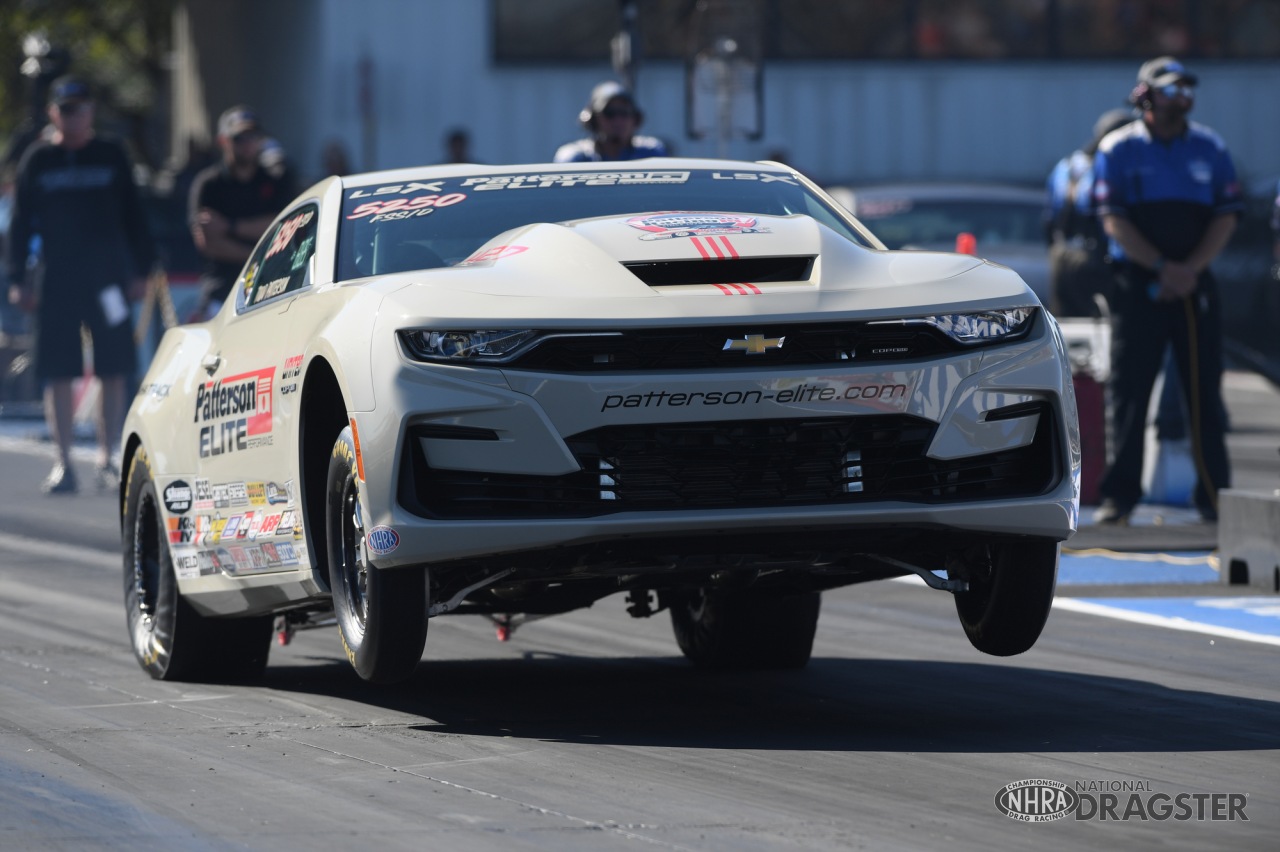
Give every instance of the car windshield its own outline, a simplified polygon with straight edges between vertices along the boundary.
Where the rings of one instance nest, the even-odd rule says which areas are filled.
[[[694,169],[656,170],[651,168],[622,171],[469,175],[370,185],[344,190],[336,279],[343,280],[390,273],[451,266],[471,257],[481,246],[507,230],[532,223],[561,222],[604,216],[681,211],[768,215],[806,214],[862,246],[869,243],[806,187],[786,173]]]
[[[951,246],[959,233],[973,234],[979,246],[990,247],[1019,243],[1040,243],[1043,230],[1043,206],[1036,203],[1011,200],[978,200],[974,199],[924,200],[901,197],[857,199],[856,215],[890,250],[911,246]]]

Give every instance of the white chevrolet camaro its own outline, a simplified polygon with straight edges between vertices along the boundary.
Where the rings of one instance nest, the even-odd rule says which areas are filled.
[[[953,596],[964,633],[979,651],[1010,656],[1033,646],[1052,607],[1060,545],[1077,528],[1080,455],[1069,364],[1057,325],[1014,271],[962,254],[888,251],[852,216],[800,174],[777,164],[663,158],[612,164],[429,167],[326,179],[295,199],[262,238],[216,318],[168,331],[127,417],[121,498],[126,612],[135,656],[153,678],[234,680],[262,673],[274,633],[333,620],[351,665],[364,679],[387,683],[409,677],[422,658],[429,619],[449,613],[490,616],[503,633],[529,617],[567,612],[623,592],[635,617],[669,609],[679,649],[698,666],[798,668],[809,660],[823,590],[914,573]]]

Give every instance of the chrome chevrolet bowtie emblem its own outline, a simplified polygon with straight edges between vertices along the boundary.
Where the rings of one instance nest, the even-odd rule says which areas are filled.
[[[722,351],[738,350],[743,351],[747,354],[763,354],[769,349],[782,348],[786,337],[768,338],[760,334],[752,334],[740,339],[726,339]]]

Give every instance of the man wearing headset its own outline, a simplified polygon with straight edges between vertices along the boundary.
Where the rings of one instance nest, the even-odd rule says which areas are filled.
[[[1125,523],[1141,497],[1144,434],[1150,394],[1167,346],[1171,344],[1190,418],[1193,458],[1198,472],[1195,503],[1205,520],[1217,520],[1217,491],[1230,485],[1230,468],[1225,443],[1221,401],[1222,345],[1220,301],[1209,265],[1227,244],[1243,205],[1235,170],[1224,142],[1212,129],[1188,120],[1198,80],[1176,58],[1165,56],[1143,63],[1130,99],[1142,114],[1141,119],[1107,135],[1098,146],[1094,195],[1117,274],[1112,320],[1110,436],[1114,454],[1099,486],[1104,499],[1094,519],[1100,523]]]
[[[555,153],[554,163],[633,160],[649,157],[664,157],[668,155],[664,143],[656,137],[637,135],[637,131],[643,120],[643,116],[630,92],[617,82],[607,81],[597,85],[593,90],[587,104],[579,115],[579,119],[591,136],[561,146]]]

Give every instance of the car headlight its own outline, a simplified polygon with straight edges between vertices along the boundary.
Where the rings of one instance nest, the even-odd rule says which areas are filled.
[[[1016,339],[1026,334],[1030,327],[1036,309],[1028,307],[962,313],[942,314],[900,320],[876,321],[869,324],[882,325],[930,326],[945,334],[954,341],[963,345],[971,345]]]
[[[503,363],[519,354],[539,336],[536,330],[491,330],[457,331],[412,330],[400,332],[400,336],[411,356],[419,360],[437,361],[453,363]]]

